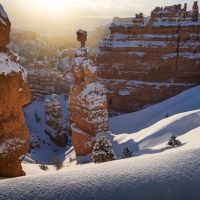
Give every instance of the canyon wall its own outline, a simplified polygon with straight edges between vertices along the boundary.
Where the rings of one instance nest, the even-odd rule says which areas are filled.
[[[27,73],[25,69],[20,66],[18,56],[12,52],[8,49],[6,47],[10,40],[9,36],[10,26],[11,25],[7,16],[0,3],[0,29],[4,31],[0,33],[0,176],[7,177],[15,177],[25,175],[21,167],[21,163],[27,152],[29,139],[30,135],[29,130],[26,125],[23,111],[22,106],[30,102],[30,94],[28,85],[26,77]]]
[[[182,10],[181,5],[176,5],[163,8],[157,7],[152,11],[149,23],[144,23],[142,12],[134,18],[132,23],[112,23],[110,27],[110,36],[102,40],[99,47],[100,51],[97,57],[98,72],[99,80],[107,88],[107,96],[109,108],[115,110],[125,112],[137,111],[145,106],[160,102],[200,83],[200,23],[195,16],[198,15],[198,6],[196,1],[193,7],[193,11],[186,11],[187,4]]]
[[[53,93],[62,94],[66,93],[69,94],[70,88],[71,83],[72,85],[72,79],[63,78],[63,74],[57,74],[56,72],[52,72],[50,68],[50,63],[47,61],[38,61],[36,62],[28,65],[28,82],[30,86],[31,96],[32,94],[32,100],[34,100],[38,97],[53,94]]]

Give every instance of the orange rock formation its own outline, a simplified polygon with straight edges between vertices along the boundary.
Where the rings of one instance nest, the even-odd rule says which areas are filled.
[[[182,9],[180,4],[163,8],[157,7],[151,12],[151,16],[150,23],[144,23],[140,22],[141,14],[136,16],[134,23],[112,23],[110,27],[111,35],[100,43],[100,51],[97,58],[98,74],[101,83],[103,83],[107,90],[107,97],[110,109],[127,112],[136,111],[142,107],[162,101],[175,95],[195,85],[200,83],[200,39],[199,35],[200,29],[200,22],[197,22],[194,13],[198,12],[198,6],[195,1],[192,12],[186,11],[187,4]]]
[[[79,47],[75,53],[75,57],[73,60],[72,68],[72,72],[74,76],[75,82],[71,89],[70,93],[69,102],[69,115],[71,123],[73,123],[71,127],[72,131],[72,138],[74,145],[75,151],[77,156],[83,156],[91,153],[95,140],[95,135],[98,133],[103,133],[108,131],[108,116],[106,95],[104,87],[98,82],[97,77],[97,69],[93,61],[87,57],[87,50],[85,47],[85,43],[87,34],[86,31],[81,30],[77,31],[78,39],[81,43],[81,47]]]
[[[4,31],[0,33],[0,94],[0,176],[7,177],[15,177],[25,175],[25,174],[22,170],[21,163],[27,152],[28,147],[28,143],[30,135],[29,131],[25,123],[24,112],[23,114],[22,106],[30,102],[30,94],[29,89],[26,78],[26,70],[22,68],[19,62],[18,56],[4,47],[9,43],[9,38],[10,24],[9,19],[5,17],[7,15],[0,4],[0,29]]]
[[[57,145],[61,146],[65,146],[68,142],[68,134],[67,120],[62,115],[62,108],[59,101],[58,102],[58,98],[56,94],[52,94],[51,97],[52,103],[48,98],[45,102],[45,115],[46,123],[45,132]]]

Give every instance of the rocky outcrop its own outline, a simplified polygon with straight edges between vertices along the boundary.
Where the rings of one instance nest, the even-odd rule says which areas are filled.
[[[69,103],[69,114],[70,120],[72,124],[71,128],[72,130],[72,138],[74,146],[75,151],[77,156],[84,156],[91,153],[95,140],[95,135],[100,132],[103,133],[108,131],[108,116],[106,95],[104,87],[98,82],[97,77],[97,69],[93,61],[87,57],[87,49],[85,48],[85,44],[87,33],[84,31],[80,30],[77,32],[78,38],[77,38],[81,43],[81,47],[79,47],[75,53],[75,57],[72,63],[72,72],[74,76],[75,81],[72,87],[70,92]]]
[[[21,163],[27,152],[28,147],[29,135],[29,131],[25,123],[24,112],[23,114],[22,106],[30,102],[30,94],[28,84],[26,78],[26,70],[22,68],[19,62],[18,56],[4,47],[9,41],[9,27],[5,32],[3,30],[3,37],[1,31],[0,36],[0,49],[3,49],[4,52],[0,52],[0,176],[7,177],[15,177],[25,175],[25,174],[22,170]],[[9,18],[5,18],[5,12],[0,4],[0,26],[4,26],[4,20],[7,25],[6,26],[10,26]]]
[[[46,61],[38,61],[36,62],[28,65],[28,80],[30,87],[31,94],[32,96],[32,100],[34,100],[38,97],[48,95],[54,93],[62,94],[67,93],[69,94],[71,82],[73,81],[69,78],[63,78],[63,75],[52,72],[50,68],[50,63]]]
[[[163,8],[157,7],[151,13],[150,23],[143,23],[143,18],[142,14],[136,15],[132,23],[112,23],[110,27],[111,35],[100,43],[100,51],[97,58],[98,74],[100,81],[107,88],[107,96],[109,108],[115,110],[125,112],[135,111],[144,107],[164,100],[200,83],[200,39],[199,35],[200,27],[200,22],[197,22],[195,17],[188,17],[195,15],[197,9],[197,4],[195,1],[192,12],[186,11],[186,5],[182,10],[181,5],[176,5]]]
[[[66,146],[66,145],[68,142],[68,134],[67,120],[62,115],[62,108],[58,99],[57,95],[53,94],[52,93],[51,98],[52,102],[48,99],[45,100],[45,115],[46,123],[45,132],[50,138],[53,141],[59,146]]]
[[[10,40],[10,32],[11,24],[8,17],[1,4],[0,5],[0,31],[1,29],[0,34],[0,50],[1,52],[5,50],[5,47],[9,44]]]

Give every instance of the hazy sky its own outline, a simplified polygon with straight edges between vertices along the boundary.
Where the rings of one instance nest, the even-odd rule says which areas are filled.
[[[182,3],[180,4],[188,3],[188,9],[190,10],[193,4],[193,0],[162,0],[164,1],[156,0],[0,0],[0,2],[3,6],[9,16],[11,22],[14,24],[18,22],[29,20],[30,23],[37,23],[43,21],[44,23],[51,22],[58,23],[66,21],[70,22],[75,21],[83,21],[85,16],[92,18],[99,17],[103,18],[108,17],[112,18],[116,16],[127,17],[131,17],[138,13],[143,12],[145,16],[149,16],[152,9],[153,9],[157,6],[164,6],[177,4]]]

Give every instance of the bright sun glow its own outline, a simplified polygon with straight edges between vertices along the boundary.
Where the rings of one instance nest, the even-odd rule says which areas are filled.
[[[66,0],[37,0],[37,4],[38,4],[40,5],[42,9],[53,10],[62,9],[62,7],[66,2]]]

